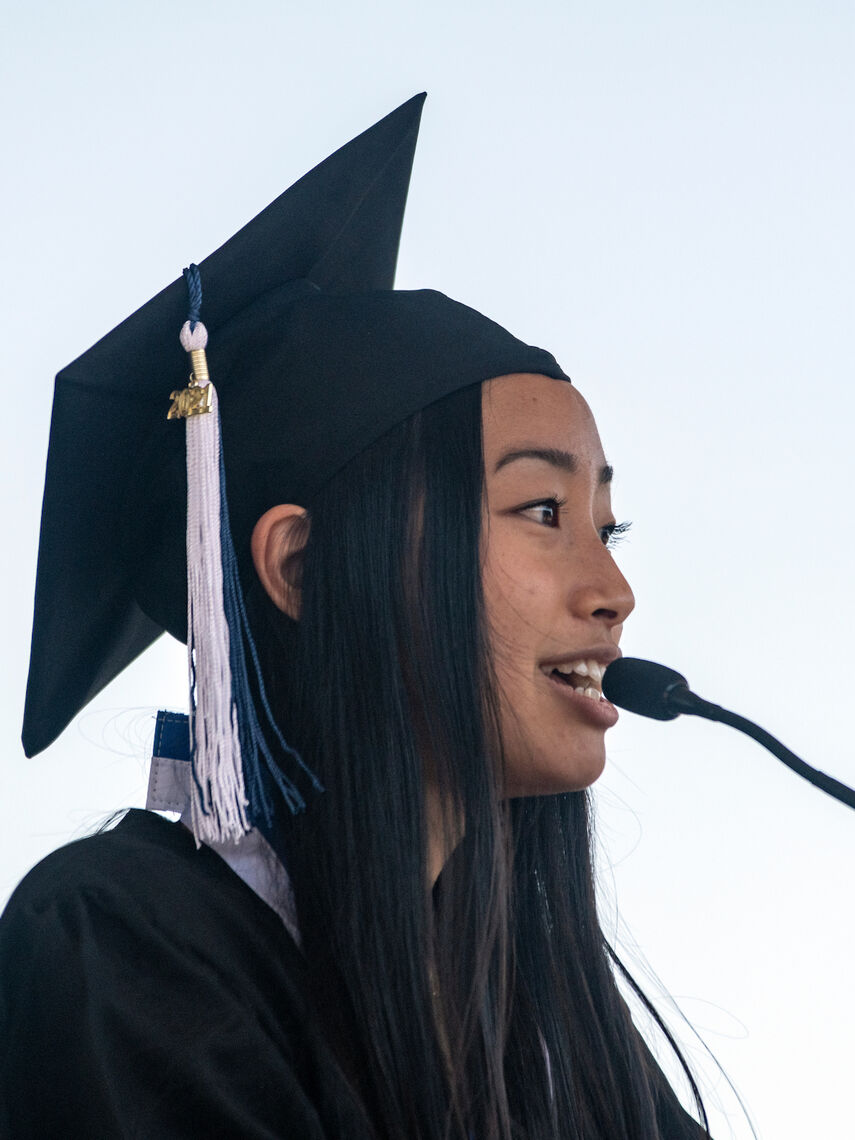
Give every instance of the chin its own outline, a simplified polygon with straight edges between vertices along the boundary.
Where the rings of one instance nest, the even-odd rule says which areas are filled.
[[[603,744],[598,748],[594,747],[580,754],[578,748],[568,750],[559,757],[552,749],[552,755],[538,754],[530,752],[526,755],[508,755],[506,765],[505,798],[553,795],[585,790],[593,785],[602,774],[605,766],[605,749]]]

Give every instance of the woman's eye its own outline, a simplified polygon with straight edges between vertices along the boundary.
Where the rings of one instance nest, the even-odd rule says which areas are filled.
[[[550,498],[520,508],[522,513],[540,524],[548,527],[557,528],[559,524],[560,510],[566,501]]]
[[[612,549],[619,544],[629,531],[632,525],[630,521],[619,523],[610,523],[600,529],[600,534],[601,540],[606,547]]]

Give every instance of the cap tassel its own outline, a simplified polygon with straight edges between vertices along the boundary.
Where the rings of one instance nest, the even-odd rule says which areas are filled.
[[[223,605],[223,574],[221,548],[220,426],[216,393],[208,378],[204,352],[208,333],[199,321],[193,329],[189,320],[181,330],[181,343],[193,360],[193,375],[190,387],[204,390],[207,415],[199,411],[186,416],[188,626],[188,650],[194,790],[191,807],[193,831],[199,841],[236,841],[250,829],[246,811],[248,804],[244,785],[237,718],[231,692],[230,669],[230,633]]]
[[[198,842],[236,842],[261,818],[270,826],[273,810],[270,785],[278,790],[293,813],[305,808],[305,799],[276,763],[259,720],[250,683],[248,651],[260,704],[270,731],[285,754],[295,760],[317,791],[324,789],[296,751],[286,743],[273,718],[264,689],[257,652],[251,636],[229,524],[217,394],[209,378],[206,359],[207,331],[198,319],[201,302],[201,283],[196,265],[186,270],[191,312],[180,333],[181,344],[191,356],[192,370],[189,387],[173,394],[169,418],[186,418],[188,625],[188,651],[193,789],[191,800],[192,828]]]

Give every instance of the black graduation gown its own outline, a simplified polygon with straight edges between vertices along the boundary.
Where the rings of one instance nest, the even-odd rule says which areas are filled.
[[[281,920],[211,849],[197,849],[190,832],[151,813],[133,810],[112,830],[74,843],[49,856],[27,876],[10,901],[0,924],[0,1133],[11,1140],[47,1140],[54,1137],[235,1140],[367,1140],[373,1134],[331,1050],[314,1027],[307,1008],[304,960]],[[702,1133],[668,1095],[660,1106],[665,1140],[694,1140]]]
[[[279,918],[211,849],[197,849],[188,830],[151,813],[133,810],[111,831],[87,838],[55,852],[34,869],[13,895],[0,926],[0,1054],[5,1122],[0,1108],[0,1135],[17,1140],[78,1136],[93,1140],[115,1137],[272,1140],[370,1136],[337,1063],[306,1012],[303,957]]]

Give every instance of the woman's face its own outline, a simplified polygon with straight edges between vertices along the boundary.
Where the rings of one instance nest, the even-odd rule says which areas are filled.
[[[605,762],[604,734],[617,719],[617,710],[600,695],[602,671],[616,656],[623,622],[635,606],[631,589],[614,562],[608,543],[615,521],[610,505],[609,469],[590,409],[573,385],[539,375],[517,374],[495,378],[482,386],[482,405],[486,492],[482,550],[484,595],[494,666],[499,686],[501,727],[506,753],[506,791],[509,796],[548,794],[583,789],[599,777]]]

